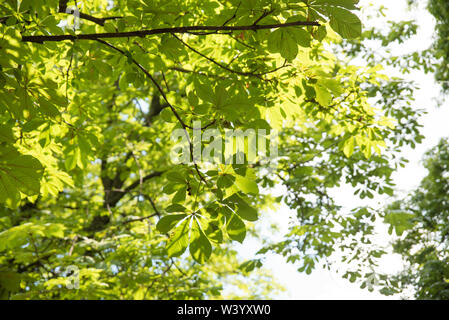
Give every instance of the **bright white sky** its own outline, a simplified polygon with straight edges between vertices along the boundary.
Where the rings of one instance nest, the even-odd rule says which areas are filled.
[[[359,288],[360,284],[352,284],[337,273],[319,269],[308,275],[297,272],[298,265],[287,264],[284,258],[273,254],[265,262],[264,267],[271,270],[277,281],[288,290],[275,298],[280,299],[399,299],[401,296],[391,297],[386,297],[376,292],[371,292]],[[398,171],[394,176],[397,188],[405,193],[417,186],[426,173],[419,161],[427,150],[436,145],[441,137],[449,136],[449,127],[446,122],[449,118],[449,106],[447,102],[439,109],[431,98],[437,97],[439,93],[439,87],[433,80],[433,76],[419,73],[413,73],[402,77],[419,82],[420,90],[416,92],[414,107],[426,109],[428,113],[421,121],[424,126],[422,131],[426,138],[423,143],[413,150],[405,150],[403,154],[410,162],[408,166]],[[432,42],[432,37],[434,30],[434,22],[432,16],[425,10],[423,2],[419,11],[411,13],[407,11],[406,0],[375,0],[375,6],[383,5],[387,8],[385,20],[374,21],[378,27],[388,20],[397,20],[416,19],[420,26],[417,36],[410,41],[395,48],[395,54],[403,53],[427,48]],[[348,208],[353,208],[360,205],[368,205],[382,207],[392,199],[384,198],[376,198],[369,202],[362,200],[355,196],[350,188],[342,187],[335,194],[340,204]],[[266,214],[281,224],[280,237],[287,229],[288,217],[295,214],[285,206],[278,211]],[[254,240],[247,239],[239,251],[242,255],[253,254],[260,248],[260,244]],[[386,271],[394,271],[402,264],[398,257],[391,256],[382,263],[381,270]],[[372,2],[367,0],[360,0],[362,6]]]

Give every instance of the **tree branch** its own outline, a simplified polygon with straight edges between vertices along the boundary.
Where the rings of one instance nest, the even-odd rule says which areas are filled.
[[[253,31],[271,29],[300,26],[320,26],[319,22],[311,21],[296,21],[294,22],[264,25],[259,25],[227,26],[187,26],[167,28],[162,28],[134,31],[110,33],[99,33],[72,35],[68,34],[62,35],[45,35],[25,36],[21,37],[23,42],[27,42],[42,43],[46,41],[64,41],[69,40],[73,41],[78,40],[96,40],[108,38],[118,38],[141,37],[145,37],[151,35],[171,33],[190,33],[198,31],[211,31],[215,32],[226,31],[240,31],[251,30]]]
[[[113,190],[113,192],[110,198],[109,202],[111,206],[115,206],[123,197],[137,187],[142,183],[143,184],[144,182],[153,178],[161,176],[163,172],[159,172],[157,171],[152,173],[151,173],[135,181],[125,188],[123,189],[119,189]]]

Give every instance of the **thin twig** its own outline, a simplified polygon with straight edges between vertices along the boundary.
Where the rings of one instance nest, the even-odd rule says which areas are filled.
[[[255,74],[251,72],[244,72],[236,70],[233,69],[226,66],[207,56],[194,48],[188,44],[180,38],[174,34],[172,35],[185,46],[192,51],[209,61],[223,69],[232,73],[244,76],[256,77],[262,80],[265,80],[259,75]]]
[[[264,10],[264,11],[260,17],[253,23],[253,25],[257,25],[257,23],[261,21],[261,20],[275,11],[273,8],[272,10],[268,11]]]
[[[157,213],[153,213],[153,214],[143,217],[142,217],[128,220],[124,222],[122,223],[124,224],[128,224],[134,222],[142,221],[158,215]]]
[[[239,2],[239,3],[233,15],[234,16],[232,16],[223,23],[222,26],[224,26],[234,19],[236,18],[237,11],[238,11],[241,5],[241,2]]]

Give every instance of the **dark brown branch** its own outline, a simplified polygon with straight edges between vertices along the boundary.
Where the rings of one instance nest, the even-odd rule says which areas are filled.
[[[153,172],[135,181],[125,188],[123,189],[116,189],[112,190],[108,199],[108,204],[110,207],[114,207],[124,196],[140,185],[144,183],[144,182],[153,178],[161,176],[163,172]]]
[[[239,3],[232,17],[231,17],[225,21],[222,25],[223,26],[224,26],[234,19],[236,18],[237,11],[238,11],[241,5],[241,2],[239,2]]]
[[[213,120],[208,124],[201,128],[201,130],[204,130],[216,123],[216,120],[215,119]]]
[[[215,32],[226,31],[240,31],[251,30],[253,31],[271,29],[300,26],[320,26],[319,22],[309,21],[296,21],[294,22],[264,25],[258,25],[228,26],[189,26],[165,28],[124,32],[108,33],[99,33],[72,35],[68,34],[62,35],[47,35],[25,36],[21,37],[23,42],[27,42],[42,43],[46,41],[64,41],[69,40],[73,41],[78,40],[96,40],[108,38],[118,38],[141,37],[145,37],[151,35],[173,33],[190,33],[198,31],[211,31]]]
[[[93,22],[102,26],[104,26],[104,25],[107,20],[120,19],[123,17],[107,17],[99,18],[80,12],[79,14],[79,18]]]
[[[157,215],[160,219],[161,215],[156,206],[155,203],[151,197],[145,194],[144,197],[146,199],[148,199],[152,206],[154,210],[156,215]]]

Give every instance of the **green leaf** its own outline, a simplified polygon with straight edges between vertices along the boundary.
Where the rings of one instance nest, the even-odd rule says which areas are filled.
[[[268,37],[268,48],[270,52],[276,53],[280,53],[282,57],[291,62],[297,56],[298,52],[298,40],[295,32],[291,32],[291,30],[286,30],[291,28],[279,28],[272,32]]]
[[[231,239],[239,242],[242,243],[246,236],[246,228],[244,223],[236,214],[232,214],[231,218],[230,219],[227,224],[226,228],[228,235]]]
[[[313,37],[317,40],[321,42],[323,40],[324,40],[327,35],[327,31],[325,26],[322,26],[318,27],[316,32],[313,35]]]
[[[66,228],[63,224],[55,223],[57,224],[54,223],[47,225],[45,227],[44,233],[46,237],[50,237],[63,238],[64,236],[64,231]]]
[[[2,142],[6,142],[12,144],[16,141],[15,140],[13,132],[11,127],[9,126],[4,125],[0,125],[0,143]]]
[[[226,199],[228,201],[232,203],[236,206],[236,208],[235,212],[242,218],[249,221],[256,221],[258,218],[257,210],[248,205],[245,200],[244,200],[236,194],[233,194],[232,196]]]
[[[6,82],[6,78],[4,74],[1,71],[0,73],[0,89],[1,89],[5,86]]]
[[[260,259],[252,259],[254,260],[249,260],[243,263],[239,266],[239,269],[246,273],[248,273],[252,271],[256,268],[258,268],[262,267],[262,263]]]
[[[175,117],[174,117],[172,112],[169,108],[165,108],[161,111],[160,116],[164,121],[171,123],[176,121]]]
[[[185,179],[182,174],[181,172],[177,171],[169,171],[165,176],[167,179],[173,182],[183,184],[185,183]]]
[[[195,77],[193,82],[195,90],[195,94],[201,99],[206,102],[214,103],[214,92],[212,86],[209,82],[201,82],[202,79],[196,78]]]
[[[66,155],[65,162],[64,164],[67,171],[69,171],[73,170],[76,166],[79,153],[79,149],[77,148],[75,149],[74,149]]]
[[[245,177],[238,175],[237,175],[235,180],[235,184],[238,189],[243,192],[246,193],[258,194],[259,192],[258,186],[256,182]]]
[[[169,58],[173,59],[177,59],[183,54],[184,50],[184,49],[181,42],[176,39],[171,35],[164,35],[161,40],[161,46],[160,44],[161,52],[162,52],[168,55]]]
[[[185,214],[179,214],[177,215],[168,215],[161,218],[158,222],[156,226],[157,229],[162,233],[166,233],[170,231],[173,228],[183,219],[188,216]]]
[[[20,193],[30,196],[39,194],[40,188],[40,183],[43,173],[43,168],[40,162],[35,158],[29,155],[22,155],[13,149],[11,147],[8,152],[0,155],[0,202],[2,202],[13,208],[17,206],[20,199]]]
[[[209,239],[217,243],[222,243],[223,241],[223,234],[217,222],[213,221],[212,221],[210,222],[209,222],[206,229],[205,228],[205,233],[208,238]]]
[[[213,98],[213,103],[217,109],[223,107],[226,103],[227,97],[228,99],[228,93],[224,84],[220,83],[215,87],[214,92],[215,94]]]
[[[194,260],[201,264],[205,263],[209,259],[212,252],[212,248],[211,244],[208,239],[204,234],[197,221],[196,225],[198,228],[192,228],[193,238],[189,246],[189,250]]]
[[[172,200],[173,203],[181,203],[185,201],[186,197],[187,188],[185,187],[180,189],[179,189],[174,196]]]
[[[172,194],[176,192],[177,190],[177,186],[179,186],[179,184],[177,183],[168,183],[163,187],[162,192],[168,194]]]
[[[18,273],[10,271],[0,271],[0,298],[4,299],[8,299],[8,297],[7,293],[12,293],[18,291],[20,288],[21,275]]]
[[[352,39],[361,37],[362,28],[362,24],[360,20],[356,15],[351,12],[347,10],[335,7],[326,8],[326,12],[330,14],[330,24],[331,28],[339,34],[346,39]]]
[[[223,174],[225,175],[221,175],[217,180],[217,186],[220,188],[228,188],[232,186],[236,180],[236,179],[233,175],[227,174]]]
[[[178,226],[170,236],[167,245],[167,252],[170,257],[176,257],[180,256],[184,253],[187,248],[189,243],[189,239],[190,219],[186,219]]]
[[[354,137],[350,137],[349,139],[345,141],[343,151],[346,157],[348,157],[348,158],[353,154],[355,146],[355,139]]]
[[[312,35],[303,28],[301,27],[289,27],[284,29],[284,31],[294,38],[296,44],[301,46],[305,48],[310,48],[311,41],[312,39]],[[305,17],[301,16],[294,16],[287,19],[286,23],[300,21],[304,21]]]
[[[402,235],[404,231],[411,229],[413,226],[412,219],[416,217],[414,216],[416,215],[405,212],[390,212],[385,215],[384,219],[385,223],[389,224],[390,226],[389,231],[390,235],[393,228],[394,229],[396,233],[397,237]]]
[[[166,212],[170,213],[177,212],[185,212],[186,210],[186,208],[180,204],[174,203],[166,208]]]
[[[332,96],[328,90],[322,86],[316,85],[315,88],[316,95],[316,99],[320,104],[321,105],[326,107],[329,106],[332,100]]]

